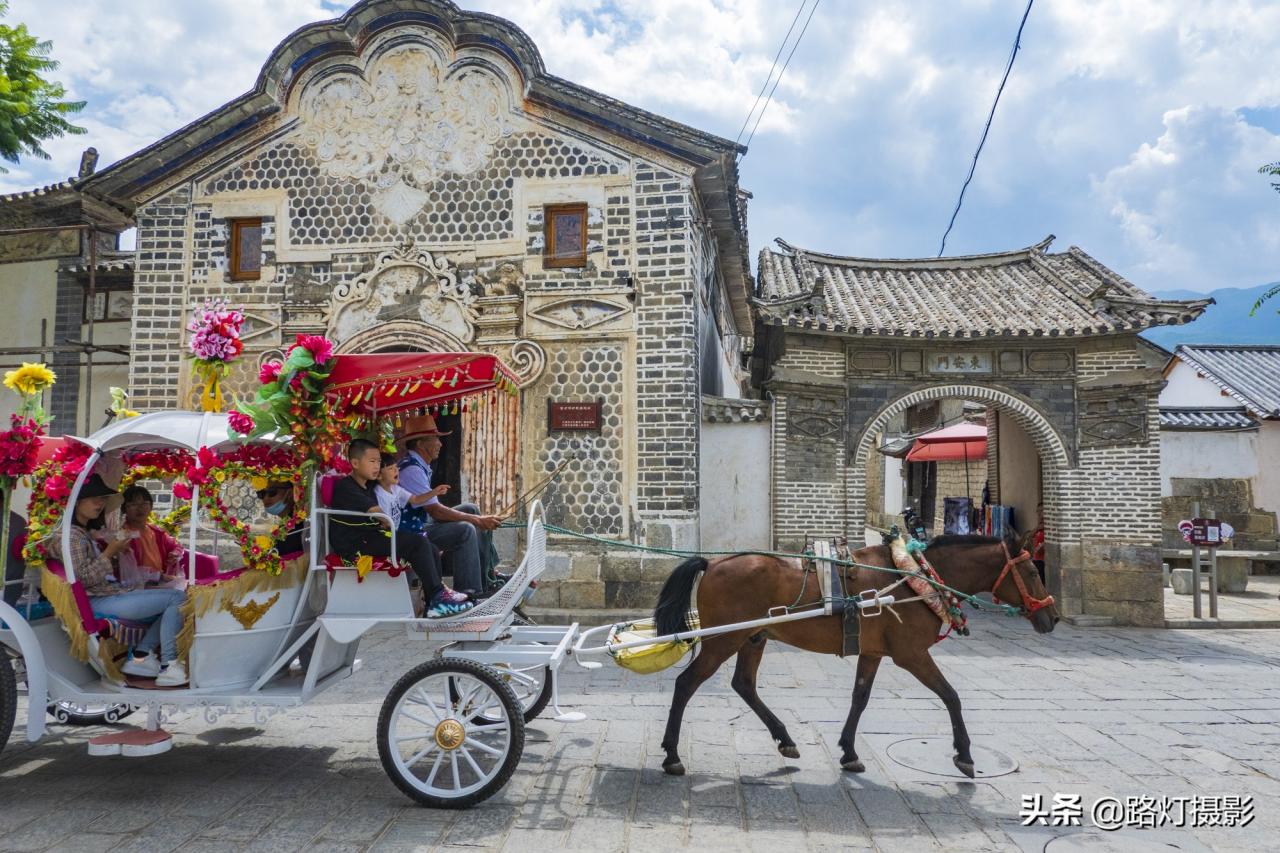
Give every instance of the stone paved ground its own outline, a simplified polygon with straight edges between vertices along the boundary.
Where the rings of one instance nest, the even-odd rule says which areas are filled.
[[[933,753],[949,769],[947,717],[933,696],[890,665],[883,667],[860,733],[859,751],[869,770],[859,777],[838,772],[835,741],[848,705],[853,663],[774,648],[765,655],[762,695],[787,723],[802,752],[799,761],[781,759],[759,723],[729,689],[727,668],[697,696],[687,715],[683,752],[689,776],[669,779],[657,767],[672,674],[640,677],[615,668],[568,672],[565,703],[588,713],[588,722],[569,725],[540,720],[531,726],[522,768],[500,795],[468,813],[438,812],[414,806],[382,775],[374,740],[375,717],[388,686],[427,650],[396,633],[377,634],[362,652],[367,668],[306,707],[256,726],[250,715],[226,716],[212,726],[195,716],[172,720],[178,746],[152,759],[88,758],[83,743],[95,731],[58,728],[40,744],[12,743],[0,757],[0,848],[7,850],[394,850],[633,851],[704,850],[1042,850],[1091,849],[1169,849],[1274,850],[1280,813],[1280,634],[1263,631],[1177,631],[1070,628],[1042,638],[1021,621],[982,615],[971,638],[945,642],[936,654],[962,697],[975,746],[999,750],[1020,762],[1012,774],[967,783],[912,770],[888,757],[889,745],[908,737],[944,736]],[[1082,829],[1021,828],[1018,814],[1023,794],[1079,794],[1086,805],[1104,795],[1253,795],[1257,817],[1247,829],[1202,829],[1092,836]]]

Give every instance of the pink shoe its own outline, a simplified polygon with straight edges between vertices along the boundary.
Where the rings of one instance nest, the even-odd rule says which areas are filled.
[[[449,588],[446,585],[438,595],[433,598],[433,603],[443,603],[456,605],[465,603],[470,599],[465,594]]]

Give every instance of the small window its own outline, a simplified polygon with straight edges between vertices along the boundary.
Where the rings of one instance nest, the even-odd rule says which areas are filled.
[[[586,242],[587,204],[557,204],[544,207],[545,233],[544,267],[553,268],[586,267]]]
[[[128,288],[97,288],[94,294],[94,299],[92,308],[89,303],[87,289],[85,295],[85,308],[83,320],[87,321],[91,314],[95,322],[129,321],[132,317],[133,297],[133,291]]]
[[[261,274],[262,242],[262,221],[259,217],[252,219],[231,219],[230,238],[230,277],[232,281],[258,280]]]

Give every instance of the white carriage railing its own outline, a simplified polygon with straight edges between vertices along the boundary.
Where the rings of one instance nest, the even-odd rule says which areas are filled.
[[[430,620],[427,629],[433,634],[471,634],[487,631],[495,622],[506,619],[520,603],[529,587],[546,570],[546,538],[544,514],[540,501],[534,501],[530,506],[527,527],[525,554],[518,567],[507,582],[496,593],[473,608],[455,617]]]

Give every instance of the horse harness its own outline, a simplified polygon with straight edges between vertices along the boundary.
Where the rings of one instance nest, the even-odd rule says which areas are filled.
[[[843,637],[842,656],[857,655],[859,648],[859,616],[878,616],[884,608],[878,607],[864,611],[856,607],[848,607],[847,579],[842,563],[848,563],[852,554],[844,537],[831,540],[810,539],[806,543],[801,569],[805,574],[800,595],[803,599],[808,573],[816,574],[818,580],[824,609],[828,615],[841,615],[843,619]],[[859,597],[878,598],[905,584],[916,594],[910,597],[896,600],[888,611],[901,622],[901,617],[895,610],[896,605],[923,600],[947,626],[936,640],[944,639],[954,629],[959,635],[969,635],[967,621],[960,607],[960,600],[945,587],[943,580],[921,552],[912,555],[915,564],[914,569],[898,566],[907,573],[883,588],[864,591]],[[1032,596],[1020,572],[1015,570],[1017,565],[1032,560],[1025,548],[1015,557],[1010,553],[1007,543],[1001,542],[1006,562],[992,587],[991,594],[995,603],[1001,603],[997,590],[1007,575],[1011,574],[1022,600],[1020,605],[1024,615],[1029,618],[1042,608],[1055,604],[1052,594],[1039,599]]]
[[[993,600],[997,603],[1001,603],[996,591],[1006,576],[1011,573],[1022,600],[1021,605],[1025,615],[1029,618],[1042,608],[1053,605],[1055,600],[1052,595],[1047,595],[1043,598],[1039,599],[1032,597],[1020,572],[1014,570],[1017,564],[1032,561],[1031,556],[1024,548],[1017,557],[1011,556],[1007,543],[1001,542],[1006,560],[1004,567],[994,583],[991,592]]]

